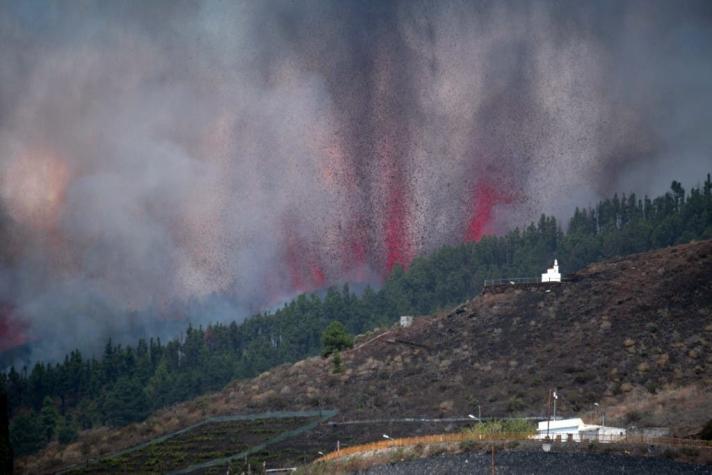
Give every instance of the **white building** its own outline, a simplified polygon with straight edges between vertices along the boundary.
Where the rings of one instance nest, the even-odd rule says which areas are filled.
[[[411,326],[413,322],[414,317],[412,316],[401,316],[400,319],[400,326],[405,328]]]
[[[577,442],[584,441],[591,441],[610,442],[626,438],[626,429],[613,427],[589,424],[585,424],[582,419],[578,418],[569,419],[544,421],[538,423],[537,434],[537,439],[544,439],[548,436],[552,439],[556,439],[560,437],[562,441],[568,440],[570,435],[572,440]]]
[[[561,275],[559,272],[558,261],[555,259],[553,267],[548,269],[546,273],[542,274],[542,282],[561,282]]]

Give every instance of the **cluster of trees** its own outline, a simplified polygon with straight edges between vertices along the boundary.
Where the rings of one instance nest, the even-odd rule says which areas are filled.
[[[323,332],[321,337],[322,347],[322,357],[327,357],[332,356],[332,365],[334,374],[342,372],[341,350],[342,351],[353,347],[354,339],[346,330],[344,326],[338,321],[332,321]]]
[[[571,272],[597,260],[702,238],[712,238],[712,185],[709,174],[703,186],[686,192],[679,183],[673,182],[671,191],[653,200],[630,195],[608,199],[589,209],[576,209],[565,234],[555,218],[544,216],[524,229],[516,229],[503,236],[486,237],[478,242],[445,247],[430,255],[416,258],[406,270],[396,266],[380,290],[366,289],[358,295],[347,286],[328,289],[324,295],[301,295],[275,312],[256,315],[240,324],[216,324],[203,328],[190,328],[180,337],[165,343],[157,339],[141,340],[134,346],[107,344],[100,358],[88,357],[76,350],[59,363],[47,364],[40,362],[19,372],[14,368],[0,375],[0,385],[8,394],[11,417],[11,438],[17,454],[32,453],[54,437],[64,443],[74,438],[78,430],[100,425],[122,425],[143,419],[153,410],[222,387],[232,379],[252,377],[276,365],[324,352],[331,353],[350,344],[344,333],[358,334],[378,326],[392,324],[403,314],[425,314],[454,305],[479,293],[485,279],[537,275],[558,256],[564,272]],[[340,322],[328,332],[323,331],[333,321]]]

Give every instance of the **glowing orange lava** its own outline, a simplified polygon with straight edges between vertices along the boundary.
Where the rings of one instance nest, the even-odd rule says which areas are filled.
[[[61,212],[66,190],[70,177],[68,164],[51,152],[37,151],[31,151],[22,154],[9,164],[0,176],[2,187],[3,200],[8,206],[10,215],[17,221],[41,229],[51,229],[56,224]]]

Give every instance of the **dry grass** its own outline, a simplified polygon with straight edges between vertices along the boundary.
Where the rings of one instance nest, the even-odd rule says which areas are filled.
[[[711,388],[704,388],[697,385],[687,385],[682,387],[672,387],[659,390],[656,394],[652,394],[643,388],[636,388],[618,401],[613,400],[606,410],[607,417],[622,423],[633,423],[641,427],[674,427],[679,435],[687,435],[712,417],[712,400],[709,396]]]
[[[301,467],[297,472],[298,474],[309,475],[341,474],[358,473],[364,471],[373,466],[387,464],[431,456],[447,452],[455,452],[459,449],[453,444],[442,443],[444,444],[423,445],[408,447],[390,447],[383,449],[373,450],[367,451],[346,459],[315,463]]]

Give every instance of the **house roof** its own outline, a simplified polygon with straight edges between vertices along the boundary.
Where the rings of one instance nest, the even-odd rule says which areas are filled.
[[[581,418],[573,418],[569,419],[555,420],[548,421],[548,426],[549,430],[573,429],[578,432],[585,431],[593,431],[597,430],[606,431],[625,431],[625,429],[616,427],[595,425],[593,424],[585,424]],[[543,432],[547,430],[547,421],[542,421],[538,423],[538,431]]]

